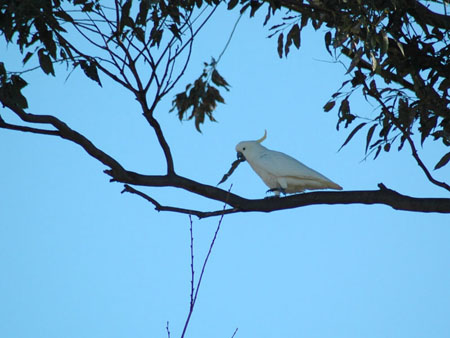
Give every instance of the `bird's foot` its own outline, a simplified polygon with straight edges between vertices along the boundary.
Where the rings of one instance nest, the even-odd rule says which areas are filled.
[[[276,194],[276,196],[279,196],[280,192],[281,193],[285,195],[286,195],[286,193],[285,189],[284,189],[280,187],[281,188],[276,187],[278,188],[273,188],[266,191],[266,193],[268,193],[272,192]]]
[[[267,196],[263,198],[266,200],[272,200],[279,199],[280,197],[280,195],[273,195],[271,196]]]

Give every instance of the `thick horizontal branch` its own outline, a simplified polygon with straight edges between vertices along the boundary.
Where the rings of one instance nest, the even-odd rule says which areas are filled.
[[[121,182],[135,185],[146,186],[167,186],[180,188],[204,197],[222,202],[227,204],[240,212],[249,212],[253,211],[266,212],[296,208],[311,205],[331,205],[354,204],[363,204],[370,205],[377,204],[386,205],[398,210],[422,212],[450,213],[450,198],[420,198],[403,195],[385,187],[383,184],[379,184],[380,190],[332,192],[331,191],[303,193],[282,198],[248,199],[215,187],[197,182],[177,175],[165,176],[148,176],[130,172],[126,176],[132,179],[125,182],[119,179]],[[200,216],[193,212],[194,215]]]
[[[50,115],[37,115],[25,112],[22,108],[18,107],[14,102],[5,101],[1,102],[25,122],[50,125],[56,129],[56,131],[51,131],[47,132],[40,129],[24,127],[19,130],[42,134],[54,135],[71,141],[79,145],[90,155],[110,168],[116,173],[121,176],[126,175],[127,171],[113,158],[98,148],[87,138],[71,128],[65,123],[54,116]]]
[[[320,192],[314,192],[294,195],[282,198],[274,198],[251,200],[213,186],[204,184],[172,173],[167,175],[144,175],[126,170],[113,158],[98,148],[86,137],[72,129],[66,124],[53,116],[47,115],[36,115],[28,113],[11,102],[2,102],[19,116],[24,122],[52,125],[57,131],[57,135],[78,144],[90,155],[110,168],[104,172],[111,176],[111,181],[141,186],[156,187],[176,187],[210,199],[225,203],[231,207],[226,213],[257,211],[262,212],[270,212],[278,210],[288,209],[311,205],[361,204],[380,204],[389,206],[397,210],[401,210],[421,212],[429,212],[450,213],[450,198],[417,198],[403,195],[380,185],[380,190],[366,191]],[[162,206],[154,199],[146,198],[160,210],[174,211],[193,214],[202,217],[221,213],[211,212],[191,211],[179,208]],[[26,131],[41,133],[41,129],[30,128]]]

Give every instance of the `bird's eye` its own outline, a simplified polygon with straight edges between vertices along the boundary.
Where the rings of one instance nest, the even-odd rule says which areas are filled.
[[[244,151],[247,149],[244,147],[243,150]]]

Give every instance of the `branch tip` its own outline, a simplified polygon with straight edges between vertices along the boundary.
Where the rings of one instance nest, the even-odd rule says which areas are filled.
[[[380,190],[388,191],[392,191],[392,190],[387,188],[383,183],[379,183],[378,186]]]

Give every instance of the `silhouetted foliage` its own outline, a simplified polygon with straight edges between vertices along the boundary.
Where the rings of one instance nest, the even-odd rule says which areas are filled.
[[[125,183],[124,191],[137,194],[154,204],[157,209],[192,214],[202,217],[245,211],[271,211],[321,203],[334,204],[345,203],[386,204],[398,209],[431,212],[450,212],[449,199],[416,199],[393,192],[382,185],[377,191],[302,194],[269,202],[262,200],[251,201],[215,187],[202,184],[176,174],[172,153],[154,113],[161,99],[170,93],[173,98],[173,108],[180,120],[193,120],[197,131],[206,120],[215,121],[214,113],[218,103],[225,103],[220,89],[229,90],[230,86],[217,69],[217,61],[213,58],[196,80],[186,79],[185,91],[175,94],[171,91],[182,78],[189,62],[194,40],[221,2],[217,0],[168,1],[164,0],[117,0],[108,2],[97,0],[5,0],[0,3],[0,32],[7,42],[18,46],[26,66],[31,59],[38,60],[39,68],[46,74],[58,77],[56,64],[63,63],[71,71],[79,69],[89,78],[101,86],[105,78],[115,81],[134,95],[148,124],[155,132],[167,164],[167,175],[150,176],[128,171],[116,160],[95,146],[85,137],[54,116],[30,114],[27,100],[21,91],[27,84],[20,72],[11,72],[4,60],[0,60],[0,103],[27,124],[39,124],[40,128],[7,123],[0,115],[0,128],[58,136],[78,144],[90,155],[108,167],[106,171],[113,181]],[[276,48],[280,57],[287,57],[293,48],[301,49],[301,32],[309,25],[323,35],[325,47],[334,61],[347,60],[347,76],[338,90],[322,108],[327,112],[336,110],[338,118],[337,127],[352,128],[343,146],[347,145],[357,133],[366,130],[365,151],[376,158],[382,151],[389,151],[395,143],[399,151],[407,144],[414,158],[430,182],[450,191],[450,185],[435,179],[419,156],[415,142],[423,143],[430,139],[450,145],[449,75],[450,33],[450,20],[444,9],[445,3],[440,1],[388,0],[384,1],[330,0],[297,1],[293,0],[232,0],[227,2],[229,10],[253,17],[259,11],[267,11],[262,25],[268,25],[268,35],[276,38]],[[230,209],[207,212],[160,205],[156,200],[133,188],[129,184],[147,186],[173,186],[228,204]],[[376,107],[375,113],[358,114],[351,108],[352,94],[358,91]],[[450,162],[450,152],[445,152],[434,164],[435,170],[444,167]]]

